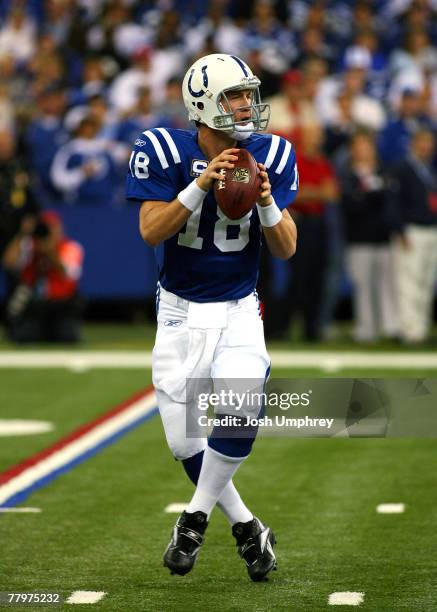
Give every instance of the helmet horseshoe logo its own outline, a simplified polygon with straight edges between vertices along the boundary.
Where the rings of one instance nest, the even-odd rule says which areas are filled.
[[[202,89],[198,91],[194,91],[191,86],[191,83],[193,75],[196,69],[192,69],[188,81],[188,89],[190,94],[194,97],[200,97],[204,95],[205,91]],[[208,86],[207,66],[203,66],[201,70],[203,77],[203,84],[205,88]]]

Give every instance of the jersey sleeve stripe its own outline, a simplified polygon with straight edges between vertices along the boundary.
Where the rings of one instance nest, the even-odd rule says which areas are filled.
[[[298,170],[296,166],[295,167],[294,174],[294,178],[293,182],[290,187],[290,190],[297,191],[299,184],[299,179]]]
[[[143,134],[149,138],[154,147],[156,153],[163,169],[169,168],[169,165],[166,157],[161,145],[159,141],[153,132],[149,130],[143,132]]]
[[[166,141],[167,144],[173,157],[175,164],[181,163],[181,159],[179,154],[175,143],[174,140],[170,134],[165,128],[159,127],[160,128],[156,128],[162,135]]]
[[[285,147],[279,164],[275,171],[276,174],[281,174],[286,164],[290,154],[291,150],[291,143],[288,141],[286,141]]]
[[[280,141],[280,137],[277,135],[273,134],[271,140],[271,142],[267,157],[265,161],[265,164],[266,168],[270,168],[273,162],[277,152],[279,145]]]

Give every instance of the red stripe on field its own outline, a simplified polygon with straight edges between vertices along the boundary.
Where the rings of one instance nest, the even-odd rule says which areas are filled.
[[[138,392],[109,411],[98,417],[94,420],[80,427],[57,442],[53,445],[34,455],[20,463],[10,468],[4,472],[0,473],[0,486],[4,484],[24,471],[50,456],[86,434],[90,431],[106,421],[128,409],[133,404],[145,397],[153,393],[154,387],[151,385],[144,390]]]

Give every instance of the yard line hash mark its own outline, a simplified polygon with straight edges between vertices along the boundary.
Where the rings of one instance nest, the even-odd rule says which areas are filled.
[[[376,509],[377,513],[384,514],[400,514],[404,512],[405,512],[405,504],[403,503],[382,503],[384,504],[379,504]]]
[[[48,421],[20,419],[0,419],[0,437],[26,435],[31,435],[49,432],[54,430],[54,424]]]
[[[331,594],[330,593],[328,601],[329,605],[340,605],[357,606],[364,602],[364,592],[335,592]]]
[[[164,512],[169,513],[178,513],[178,514],[182,513],[185,509],[187,507],[188,503],[171,503],[165,507]]]
[[[40,513],[43,511],[39,508],[33,507],[0,507],[0,513]]]
[[[92,604],[96,603],[102,599],[107,593],[106,592],[90,591],[74,591],[66,601],[67,604]]]

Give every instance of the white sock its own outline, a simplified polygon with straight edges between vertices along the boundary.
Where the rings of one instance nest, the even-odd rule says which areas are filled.
[[[234,474],[244,459],[227,457],[213,450],[208,445],[204,452],[201,469],[195,493],[185,511],[191,513],[198,511],[204,512],[209,516],[225,488],[231,480]]]
[[[231,480],[226,486],[217,502],[217,505],[225,515],[231,526],[239,522],[244,523],[253,520],[253,515],[244,503],[239,494],[234,484]]]

